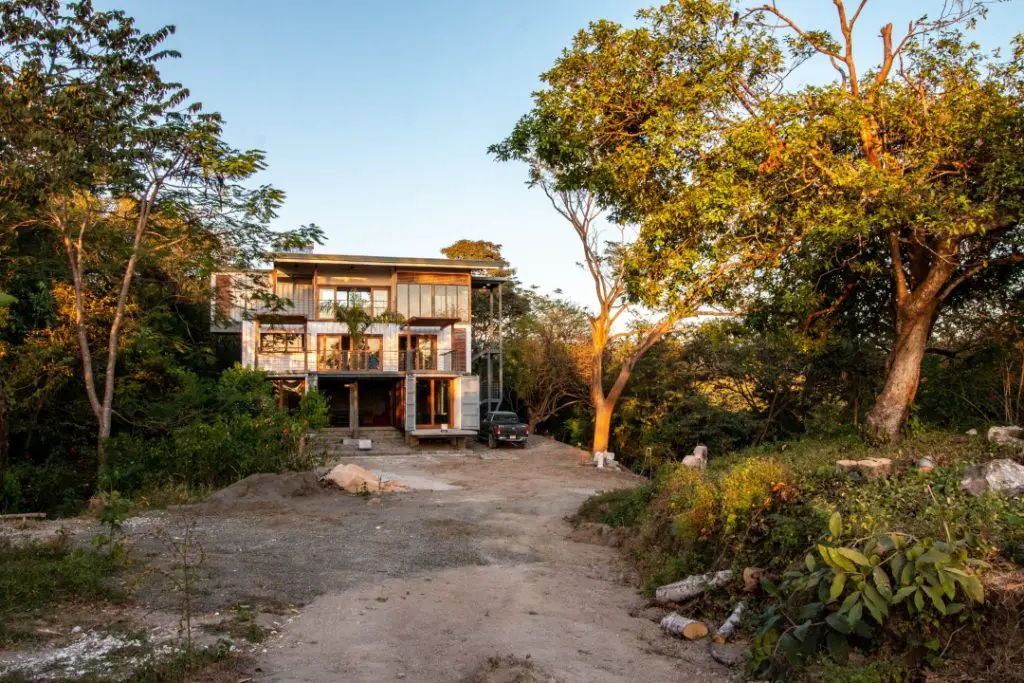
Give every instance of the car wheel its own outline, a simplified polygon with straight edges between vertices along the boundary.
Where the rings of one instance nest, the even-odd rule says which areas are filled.
[[[488,438],[488,447],[492,449],[497,448],[497,441],[495,435],[489,433]]]

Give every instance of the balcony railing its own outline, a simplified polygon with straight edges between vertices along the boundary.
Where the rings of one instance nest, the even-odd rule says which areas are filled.
[[[397,363],[397,352],[389,352],[365,350],[350,351],[346,350],[340,351],[333,350],[320,353],[318,359],[318,371],[335,371],[339,372],[350,371],[382,371],[389,368],[393,370]]]
[[[465,372],[466,367],[465,353],[455,353],[451,351],[433,352],[422,350],[396,351],[381,351],[367,350],[349,351],[328,350],[318,354],[317,363],[317,370],[321,372],[371,372],[375,371],[424,372]]]

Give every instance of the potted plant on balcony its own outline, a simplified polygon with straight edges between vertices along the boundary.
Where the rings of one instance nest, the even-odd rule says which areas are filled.
[[[351,351],[366,351],[365,338],[366,330],[374,324],[400,324],[405,320],[398,312],[386,311],[373,315],[358,303],[347,306],[339,306],[332,304],[334,318],[347,326]],[[356,355],[350,351],[346,369],[358,369],[362,362],[356,360]],[[376,356],[376,364],[372,362],[370,357],[365,364],[375,370],[381,366],[380,358]]]

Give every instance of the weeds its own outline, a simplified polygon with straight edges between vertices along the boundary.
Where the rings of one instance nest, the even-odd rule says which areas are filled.
[[[28,634],[17,627],[19,620],[39,614],[56,611],[64,605],[97,602],[116,602],[124,599],[124,592],[111,581],[119,566],[118,562],[107,553],[71,548],[68,536],[62,534],[50,542],[15,545],[8,540],[0,539],[0,646],[25,639]]]

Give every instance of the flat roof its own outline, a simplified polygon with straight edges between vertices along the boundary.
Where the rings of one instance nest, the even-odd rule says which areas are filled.
[[[357,255],[323,254],[300,252],[279,252],[272,255],[275,263],[302,263],[344,265],[425,267],[464,270],[497,270],[506,266],[500,261],[481,260],[464,260],[460,259],[401,257]]]

